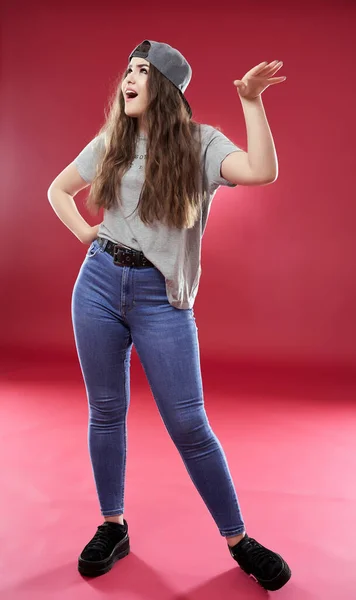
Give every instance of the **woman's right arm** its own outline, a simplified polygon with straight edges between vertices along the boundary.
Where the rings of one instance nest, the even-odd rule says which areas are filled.
[[[80,191],[90,185],[80,175],[74,163],[71,163],[57,176],[51,184],[48,190],[48,199],[53,209],[59,218],[70,231],[84,244],[89,244],[97,237],[98,233],[99,225],[92,227],[86,222],[79,212],[73,197]]]

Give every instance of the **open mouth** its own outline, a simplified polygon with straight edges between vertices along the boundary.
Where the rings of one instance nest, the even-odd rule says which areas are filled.
[[[125,101],[128,102],[129,102],[136,98],[138,95],[137,93],[132,91],[129,91],[125,93]]]

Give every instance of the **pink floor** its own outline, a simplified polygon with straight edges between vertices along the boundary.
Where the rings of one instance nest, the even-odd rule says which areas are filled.
[[[130,527],[131,554],[115,565],[111,572],[94,580],[82,578],[77,571],[77,556],[101,522],[87,450],[87,407],[84,389],[77,364],[53,364],[44,360],[35,362],[3,364],[0,389],[1,455],[1,485],[0,600],[32,600],[112,598],[130,600],[240,600],[265,598],[268,594],[241,571],[228,553],[226,545],[194,487],[161,421],[140,366],[133,359],[125,515]],[[292,568],[292,579],[283,589],[270,595],[288,600],[351,600],[356,598],[356,553],[354,540],[356,529],[356,383],[347,373],[287,371],[203,363],[205,398],[209,419],[225,450],[239,496],[249,534],[283,555]]]

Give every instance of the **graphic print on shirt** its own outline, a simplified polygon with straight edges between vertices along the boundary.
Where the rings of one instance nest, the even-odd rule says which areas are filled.
[[[137,168],[139,170],[143,170],[145,167],[145,162],[147,158],[147,154],[135,154],[135,156],[133,162],[131,163],[129,168],[131,169],[134,165],[136,161],[140,161],[139,164],[134,168]]]

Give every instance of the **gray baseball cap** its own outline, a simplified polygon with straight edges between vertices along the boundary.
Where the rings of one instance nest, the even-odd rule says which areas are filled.
[[[190,82],[192,75],[192,70],[190,65],[181,53],[168,44],[149,40],[145,40],[129,55],[129,62],[133,57],[144,58],[166,77],[179,91],[181,95],[190,118],[193,114],[190,106],[184,95],[184,93]],[[137,48],[144,43],[149,43],[150,46],[147,52],[138,51]]]

